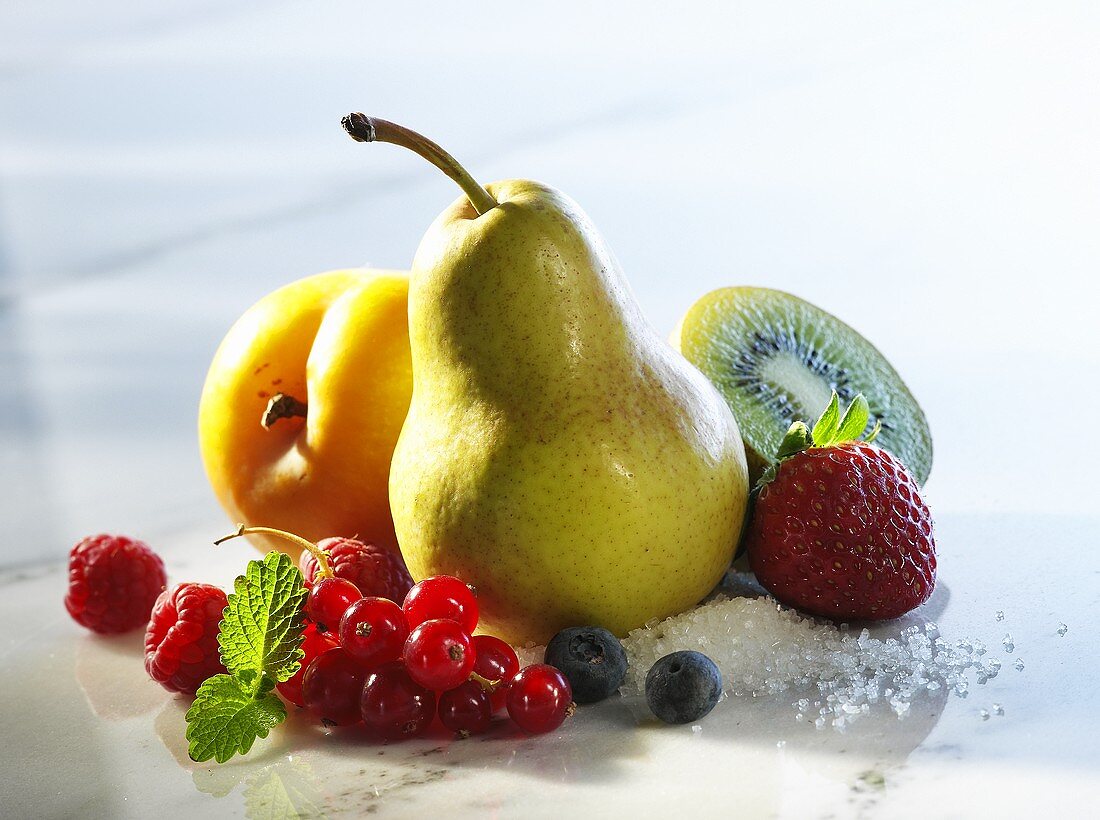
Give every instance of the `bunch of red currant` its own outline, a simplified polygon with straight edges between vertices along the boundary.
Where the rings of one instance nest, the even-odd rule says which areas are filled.
[[[520,669],[517,654],[506,642],[488,635],[473,636],[480,615],[473,588],[453,576],[434,576],[414,585],[400,605],[385,597],[363,597],[355,584],[343,577],[315,577],[306,601],[307,626],[303,643],[304,656],[299,673],[277,687],[282,696],[316,714],[326,726],[360,723],[384,739],[413,738],[426,730],[437,715],[443,726],[463,737],[488,730],[494,713],[506,708],[512,720],[528,733],[550,732],[559,726],[573,709],[571,686],[559,670],[543,663]]]

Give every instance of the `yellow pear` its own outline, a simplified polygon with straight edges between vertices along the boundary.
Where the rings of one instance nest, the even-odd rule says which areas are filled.
[[[712,384],[649,326],[609,249],[576,203],[551,187],[527,180],[506,180],[482,188],[445,151],[414,132],[381,120],[350,114],[343,123],[354,139],[397,143],[416,151],[454,178],[466,192],[431,225],[414,258],[409,297],[414,396],[391,463],[390,497],[398,540],[414,578],[451,573],[476,587],[483,629],[515,644],[543,643],[567,625],[600,625],[618,634],[693,606],[714,587],[730,564],[745,517],[748,489],[744,449],[734,417]]]

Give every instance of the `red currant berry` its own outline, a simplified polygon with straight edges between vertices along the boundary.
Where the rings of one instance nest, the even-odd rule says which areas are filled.
[[[332,640],[331,633],[320,633],[314,624],[310,624],[305,627],[303,634],[302,648],[305,654],[301,660],[301,664],[297,672],[288,680],[277,684],[276,689],[285,699],[298,706],[303,706],[302,684],[306,671],[314,659],[327,650],[334,648],[337,644]]]
[[[357,587],[349,581],[331,576],[316,582],[309,591],[306,604],[306,613],[318,626],[321,631],[326,632],[336,628],[345,612],[351,604],[362,597]]]
[[[487,635],[480,635],[472,637],[472,643],[476,657],[473,671],[488,680],[501,682],[490,695],[494,712],[505,708],[509,684],[521,667],[516,652],[508,643],[496,637]]]
[[[405,616],[401,608],[391,600],[378,597],[367,597],[351,603],[339,623],[338,634],[341,645],[364,665],[370,668],[399,659],[409,632]]]
[[[73,547],[70,554],[68,591],[64,600],[65,607],[74,620],[97,633],[107,634],[127,632],[147,625],[154,604],[166,585],[166,575],[163,561],[144,542],[123,536],[98,535],[85,538]]]
[[[472,671],[475,659],[471,638],[458,623],[450,620],[438,619],[423,622],[411,632],[402,652],[404,662],[413,680],[425,687],[437,691],[452,689],[467,679]]]
[[[360,703],[361,717],[369,730],[387,739],[396,739],[412,737],[420,734],[431,724],[436,708],[436,696],[432,691],[416,683],[401,662],[390,662],[379,667],[368,674],[362,690]]]
[[[468,634],[473,632],[477,626],[479,611],[475,592],[471,587],[456,577],[442,575],[428,578],[415,585],[404,599],[403,608],[411,629],[426,621],[437,619],[445,619],[454,621],[460,624]]]
[[[509,687],[507,698],[507,708],[512,720],[528,733],[535,734],[549,732],[559,727],[572,710],[572,693],[568,681],[558,669],[546,664],[535,664],[522,669],[513,679]]]
[[[366,543],[350,538],[327,538],[317,543],[317,547],[328,554],[329,562],[334,575],[350,581],[356,585],[364,596],[389,598],[394,601],[402,601],[413,585],[413,581],[399,552],[371,543]],[[314,582],[318,567],[317,559],[309,550],[303,550],[299,560],[299,566],[306,584],[310,585]]]
[[[343,648],[337,647],[323,652],[308,667],[302,682],[302,696],[305,707],[317,715],[326,726],[353,724],[361,719],[360,699],[367,671]]]
[[[489,693],[476,681],[467,681],[456,688],[443,692],[439,698],[438,712],[442,725],[462,737],[483,732],[488,729],[491,723],[493,709]]]

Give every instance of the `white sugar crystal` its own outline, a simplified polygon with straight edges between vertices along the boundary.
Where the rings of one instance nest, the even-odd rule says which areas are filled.
[[[1004,716],[1005,712],[1002,704],[998,703],[992,703],[992,710],[994,715],[1000,716]]]
[[[999,610],[995,612],[995,619],[999,622],[1004,620],[1005,615],[1003,611]]]
[[[1002,641],[1002,646],[1006,652],[1011,652],[1014,650],[1015,646],[1013,639],[1010,633],[1006,633]]]
[[[1014,665],[1018,671],[1022,671],[1025,667],[1023,660],[1021,658],[1017,658]]]
[[[979,713],[980,716],[983,721],[989,720],[990,716],[990,712],[985,709],[981,709]]]
[[[709,656],[723,673],[725,693],[733,696],[774,697],[789,691],[797,693],[791,703],[796,721],[811,722],[820,730],[829,724],[839,731],[881,702],[902,719],[920,694],[945,689],[962,698],[968,695],[971,677],[980,684],[997,675],[1001,664],[994,658],[983,658],[988,649],[979,640],[946,641],[934,623],[904,628],[897,637],[876,638],[866,628],[855,634],[846,626],[806,617],[779,605],[772,598],[729,598],[721,595],[700,607],[631,632],[623,642],[630,663],[622,691],[627,697],[642,697],[646,673],[658,659],[676,650],[695,649]],[[811,697],[801,696],[808,688]]]
[[[1068,631],[1068,626],[1064,623],[1059,623],[1057,633],[1060,636],[1065,636]]]

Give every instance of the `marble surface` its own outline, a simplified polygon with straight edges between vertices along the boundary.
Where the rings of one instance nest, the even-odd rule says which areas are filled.
[[[1100,795],[1100,749],[1093,731],[1100,573],[1092,413],[1100,403],[1100,335],[1096,323],[1100,171],[1099,10],[1095,4],[714,4],[560,3],[540,8],[497,2],[466,6],[203,2],[105,0],[90,7],[68,1],[0,7],[0,414],[0,568],[0,690],[6,697],[0,729],[0,803],[4,816],[280,816],[280,808],[400,816],[436,811],[468,816],[644,815],[662,811],[790,817],[865,817],[1074,815]],[[248,758],[220,768],[190,764],[182,745],[183,704],[143,678],[137,637],[102,641],[81,632],[62,611],[63,555],[82,534],[111,529],[144,537],[166,556],[172,579],[230,583],[247,554],[209,546],[228,526],[203,479],[194,433],[197,398],[211,353],[234,318],[269,289],[315,271],[357,264],[406,267],[422,231],[455,194],[450,183],[398,149],[351,144],[337,123],[352,108],[406,122],[438,139],[484,180],[525,175],[557,185],[582,204],[616,251],[649,318],[665,333],[698,295],[725,284],[760,284],[792,291],[832,311],[867,335],[894,362],[926,409],[936,441],[936,464],[926,491],[938,524],[942,574],[934,615],[948,638],[981,638],[995,648],[1009,630],[1025,663],[961,698],[925,700],[906,721],[876,713],[842,734],[796,723],[789,700],[727,699],[698,731],[656,726],[621,701],[584,710],[558,735],[374,747],[352,734],[326,738],[298,724],[277,731]],[[1006,713],[983,722],[979,711],[997,701]]]
[[[696,729],[660,725],[639,706],[619,698],[581,709],[557,733],[530,739],[500,723],[488,736],[456,741],[438,733],[415,742],[381,746],[348,729],[327,733],[299,715],[258,743],[248,756],[223,765],[193,763],[187,758],[183,716],[188,704],[145,678],[139,635],[100,639],[82,632],[59,607],[65,574],[58,565],[0,573],[0,617],[9,627],[3,642],[0,688],[9,698],[0,735],[4,748],[4,807],[6,816],[217,817],[361,816],[556,817],[576,815],[623,817],[687,811],[694,816],[809,818],[846,817],[976,817],[1075,816],[1100,795],[1100,743],[1092,730],[1100,663],[1094,629],[1100,563],[1085,546],[1095,542],[1096,520],[986,514],[946,514],[938,522],[943,554],[941,584],[932,600],[903,623],[921,623],[933,616],[947,639],[982,639],[1004,666],[997,677],[961,698],[942,691],[916,696],[909,715],[900,721],[883,703],[842,732],[795,721],[797,691],[774,697],[728,697]],[[206,547],[208,533],[195,531],[164,540],[172,580],[196,578],[228,585],[250,555],[249,547]],[[897,635],[902,623],[875,627],[876,636]],[[1007,632],[1016,645],[1009,653],[1000,644]],[[1005,714],[981,717],[1000,703]]]

